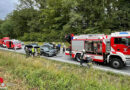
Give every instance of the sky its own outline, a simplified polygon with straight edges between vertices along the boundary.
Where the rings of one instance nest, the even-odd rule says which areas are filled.
[[[16,9],[16,5],[18,2],[18,0],[0,0],[0,19],[5,19],[5,17],[15,9]]]

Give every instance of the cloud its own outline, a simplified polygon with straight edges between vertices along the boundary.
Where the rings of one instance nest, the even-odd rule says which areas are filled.
[[[18,0],[0,0],[0,19],[3,19],[16,8],[16,4],[18,3]]]

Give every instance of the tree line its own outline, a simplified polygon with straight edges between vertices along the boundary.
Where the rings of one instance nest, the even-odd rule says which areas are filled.
[[[120,31],[129,31],[130,29],[130,0],[19,0],[19,2],[17,5],[17,9],[15,10],[7,16],[5,20],[0,20],[0,37],[8,36],[12,38],[15,38],[20,39],[26,41],[60,41],[64,40],[64,36],[67,34],[71,33],[76,34],[88,34],[99,33],[110,34],[111,32]]]

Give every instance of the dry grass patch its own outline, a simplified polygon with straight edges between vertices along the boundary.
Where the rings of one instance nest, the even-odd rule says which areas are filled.
[[[96,70],[91,68],[89,69],[85,67],[82,67],[75,65],[53,61],[42,58],[25,58],[25,56],[23,55],[10,52],[7,53],[6,51],[0,51],[0,64],[2,68],[4,68],[6,67],[7,72],[16,77],[10,77],[13,78],[17,78],[17,77],[24,82],[26,82],[28,89],[37,89],[41,90],[45,89],[50,90],[129,90],[130,88],[130,77],[128,76],[119,75],[108,72],[104,72],[99,70]]]

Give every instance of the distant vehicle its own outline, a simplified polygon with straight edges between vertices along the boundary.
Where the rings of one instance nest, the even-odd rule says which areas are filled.
[[[34,47],[39,45],[36,43],[32,43],[27,45],[32,45]]]
[[[55,48],[55,45],[51,43],[44,43],[43,46],[49,46],[53,48]]]
[[[19,42],[21,41],[15,40],[6,40],[5,42],[6,44],[7,49],[8,48],[17,49],[21,49],[22,47],[21,43]]]
[[[2,47],[6,47],[5,40],[10,40],[10,38],[8,37],[2,37],[4,38],[0,39],[0,46]]]
[[[23,48],[27,48],[25,47],[30,48],[34,48],[32,47],[36,48],[41,47],[37,45],[39,44],[33,43],[31,44],[24,45],[26,46]]]
[[[0,45],[2,48],[3,45],[3,41],[5,40],[1,39],[0,40]]]
[[[21,41],[21,44],[24,45],[24,42]]]
[[[57,50],[50,46],[45,44],[46,45],[41,46],[40,49],[41,54],[49,57],[50,56],[56,56],[57,52]]]

